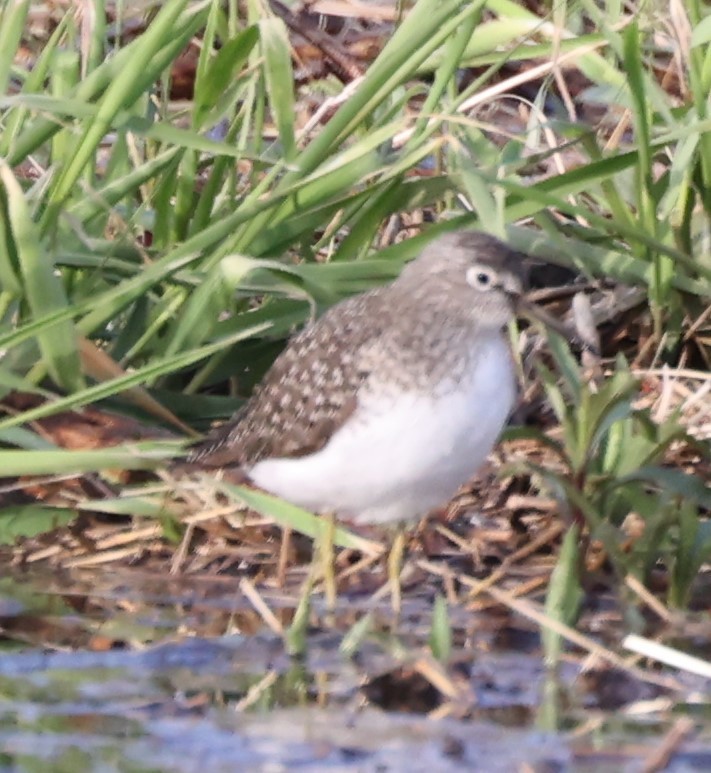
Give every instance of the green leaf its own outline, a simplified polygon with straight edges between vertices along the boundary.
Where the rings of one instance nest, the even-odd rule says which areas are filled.
[[[0,467],[4,475],[11,476],[64,474],[76,474],[113,468],[126,469],[153,469],[162,463],[180,456],[179,442],[147,442],[114,446],[102,449],[85,451],[60,449],[52,450],[0,450]]]
[[[294,98],[293,87],[294,80],[291,61],[291,46],[286,27],[280,18],[270,18],[259,21],[260,42],[265,62],[264,70],[270,107],[275,119],[281,143],[281,152],[287,161],[293,160],[296,154]]]
[[[691,37],[691,46],[692,48],[708,44],[711,40],[711,15],[707,15],[693,29]]]
[[[154,518],[164,521],[169,514],[169,503],[163,495],[149,496],[143,496],[138,492],[124,490],[122,497],[93,500],[84,500],[76,505],[78,510],[82,510],[134,518]]]
[[[78,513],[72,509],[34,504],[0,509],[0,544],[13,545],[18,539],[32,537],[52,531],[62,526],[66,526],[78,517]]]
[[[565,339],[558,333],[548,328],[546,331],[550,351],[554,358],[557,367],[563,379],[563,381],[568,393],[574,404],[578,404],[581,398],[582,382],[579,366],[572,354],[569,346]]]
[[[628,481],[643,481],[662,488],[668,493],[673,492],[706,508],[711,508],[711,489],[703,479],[696,475],[689,475],[681,469],[675,469],[663,467],[649,466],[635,471],[616,480],[615,485],[625,486]]]
[[[447,663],[451,657],[452,647],[452,631],[449,619],[448,610],[446,601],[441,595],[437,595],[434,603],[432,615],[432,622],[429,640],[429,644],[433,657],[442,663]]]
[[[339,646],[340,653],[345,657],[350,658],[355,656],[361,645],[372,630],[374,623],[374,617],[372,612],[368,612],[357,620],[346,633],[343,637]]]
[[[25,450],[49,450],[56,449],[55,445],[45,438],[31,431],[21,427],[15,427],[0,431],[0,443]]]
[[[255,24],[243,30],[233,38],[225,42],[209,62],[204,77],[196,78],[194,102],[194,128],[200,128],[204,126],[207,119],[246,61],[259,39],[259,29]]]
[[[311,605],[311,595],[313,588],[313,573],[310,573],[307,578],[302,589],[301,595],[291,624],[285,633],[285,645],[288,653],[293,657],[300,657],[305,654],[308,641],[308,631],[310,619]]]
[[[564,423],[568,414],[568,404],[562,392],[557,385],[555,374],[540,362],[536,364],[536,370],[544,385],[547,397],[559,422]]]
[[[43,248],[39,233],[33,221],[21,187],[7,164],[0,159],[0,178],[5,189],[10,228],[23,282],[23,288],[35,319],[49,312],[66,310],[68,306],[68,300],[52,260]],[[36,336],[44,360],[54,381],[67,390],[80,389],[83,385],[83,380],[75,330],[71,321],[65,320],[52,326],[48,325],[38,329]]]
[[[255,511],[269,517],[282,526],[289,527],[300,533],[312,538],[321,538],[326,534],[328,527],[325,519],[274,496],[245,486],[236,486],[223,481],[216,483],[217,487],[233,499],[237,499]],[[350,548],[372,554],[382,552],[381,546],[364,539],[340,527],[336,527],[334,535],[334,545],[345,548]]]
[[[92,195],[72,203],[68,211],[86,226],[95,218],[109,211],[111,207],[130,195],[151,179],[156,178],[174,161],[180,152],[180,147],[174,147],[159,154],[136,168],[131,172],[109,182],[98,190]]]
[[[12,1],[3,3],[2,13],[0,11],[0,94],[6,93],[14,57],[19,49],[30,5],[29,0]]]
[[[577,618],[583,594],[580,584],[579,528],[574,525],[565,534],[558,559],[550,579],[545,606],[545,611],[548,617],[567,626],[573,625]],[[553,666],[559,663],[563,640],[559,633],[550,628],[544,627],[542,633],[542,640],[547,666]]]
[[[80,137],[76,141],[73,153],[55,181],[50,196],[44,220],[45,225],[54,221],[61,205],[70,194],[78,179],[119,112],[134,101],[137,94],[158,78],[164,67],[161,52],[165,45],[166,38],[170,41],[169,45],[182,43],[183,36],[189,35],[200,16],[201,9],[199,3],[187,16],[182,15],[188,5],[187,0],[174,0],[162,6],[147,29],[140,37],[131,57],[127,59],[121,74],[109,83],[105,92],[98,101],[98,109],[92,120],[86,122]],[[192,24],[188,19],[193,15]]]
[[[13,59],[20,46],[30,4],[29,0],[4,2],[0,17],[0,94],[6,93],[10,78]]]
[[[201,360],[222,349],[228,344],[248,337],[258,331],[263,331],[269,328],[268,323],[241,330],[226,340],[221,340],[201,347],[163,358],[156,358],[144,367],[66,396],[38,406],[15,416],[0,419],[0,430],[33,420],[58,413],[64,410],[74,408],[118,394],[124,391],[147,383],[163,374],[179,370]]]
[[[679,525],[679,536],[675,551],[671,574],[671,582],[668,595],[670,605],[681,609],[687,605],[691,595],[692,585],[701,567],[711,556],[711,521],[701,521],[699,512],[692,502],[682,502],[679,507],[678,515]]]

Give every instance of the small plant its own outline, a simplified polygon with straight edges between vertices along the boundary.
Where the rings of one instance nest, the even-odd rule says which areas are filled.
[[[637,407],[638,384],[622,355],[616,359],[615,372],[598,386],[584,380],[566,343],[555,333],[549,333],[549,342],[557,374],[540,363],[538,369],[549,402],[560,425],[558,438],[535,431],[535,435],[554,455],[560,463],[553,466],[527,463],[558,503],[563,516],[579,527],[586,527],[590,537],[601,542],[616,574],[621,578],[630,573],[644,580],[660,561],[672,567],[669,602],[680,605],[688,596],[691,584],[701,564],[711,556],[711,537],[708,523],[700,520],[702,511],[711,507],[711,493],[702,480],[679,469],[664,465],[666,455],[677,446],[696,444],[675,416],[656,424],[647,410]],[[634,539],[630,538],[627,529],[632,517],[642,525]]]

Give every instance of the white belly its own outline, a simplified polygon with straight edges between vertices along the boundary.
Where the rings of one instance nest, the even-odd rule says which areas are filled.
[[[455,388],[442,384],[435,395],[424,395],[418,392],[398,392],[365,396],[354,414],[320,451],[312,455],[295,459],[279,458],[260,461],[249,472],[251,479],[260,487],[307,509],[317,512],[332,512],[356,522],[375,523],[416,519],[438,505],[446,503],[480,466],[491,450],[506,422],[514,403],[516,392],[514,368],[506,340],[501,335],[489,341],[476,359],[475,367]]]

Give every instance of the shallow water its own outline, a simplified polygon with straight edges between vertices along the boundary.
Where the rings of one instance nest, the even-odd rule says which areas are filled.
[[[355,600],[329,626],[314,616],[303,658],[289,657],[282,638],[261,627],[232,583],[200,583],[148,577],[144,574],[60,576],[32,571],[0,582],[0,696],[0,771],[274,771],[287,770],[384,771],[517,770],[556,771],[641,770],[682,713],[694,717],[693,731],[674,751],[666,769],[677,771],[711,769],[711,719],[707,684],[700,679],[686,685],[687,704],[663,689],[619,672],[602,669],[581,676],[579,661],[571,657],[553,674],[545,670],[535,629],[499,615],[453,615],[454,646],[451,666],[442,670],[444,685],[437,685],[438,666],[427,654],[426,605],[417,602],[407,606],[401,629],[394,633],[377,626],[361,641],[353,658],[340,651],[346,625],[362,614]],[[275,592],[269,602],[278,610],[281,596]]]

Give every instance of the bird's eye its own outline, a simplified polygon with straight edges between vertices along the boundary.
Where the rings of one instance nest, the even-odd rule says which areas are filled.
[[[494,271],[478,267],[472,267],[467,272],[466,280],[469,285],[476,289],[483,290],[489,289],[495,282],[496,275]]]

